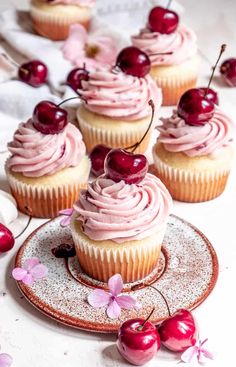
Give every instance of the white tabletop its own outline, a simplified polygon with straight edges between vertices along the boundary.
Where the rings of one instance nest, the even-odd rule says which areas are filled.
[[[10,274],[12,269],[15,255],[23,240],[43,221],[34,219],[28,229],[16,244],[13,250],[4,255],[0,255],[0,338],[1,352],[6,352],[12,355],[14,360],[13,366],[20,367],[108,367],[129,366],[118,354],[115,344],[116,337],[111,335],[94,334],[71,329],[49,319],[40,313],[23,298]],[[224,195],[212,201],[200,204],[190,204],[175,202],[174,213],[197,226],[211,241],[218,255],[220,266],[219,278],[215,288],[209,297],[193,312],[198,321],[202,338],[208,337],[212,348],[217,354],[214,361],[208,364],[216,367],[233,366],[235,345],[235,330],[236,326],[235,309],[235,290],[236,268],[235,264],[236,248],[235,243],[236,171],[234,166]],[[228,49],[223,58],[236,55],[236,4],[234,0],[210,0],[206,1],[182,0],[181,2],[187,9],[183,16],[188,24],[192,26],[198,35],[200,49],[213,64],[221,43],[228,43]],[[218,88],[222,107],[236,120],[235,106],[236,96],[235,89],[225,87],[216,77],[213,87]],[[164,351],[160,351],[148,366],[175,366],[178,361],[175,356]],[[0,10],[13,6],[22,7],[27,6],[27,0],[0,0]],[[6,155],[0,155],[0,189],[8,189],[3,168]],[[202,85],[206,85],[211,65],[203,61],[200,79]],[[18,221],[23,227],[26,222],[27,218],[21,214]],[[1,297],[1,291],[5,291],[6,295]]]

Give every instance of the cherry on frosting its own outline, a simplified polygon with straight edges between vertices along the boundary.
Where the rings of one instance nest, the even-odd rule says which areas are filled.
[[[199,88],[200,93],[205,96],[205,98],[217,105],[219,105],[219,100],[217,92],[211,88],[204,87],[200,87],[202,88]]]
[[[14,245],[15,241],[14,237],[11,231],[5,226],[1,223],[0,224],[0,253],[3,253],[8,251],[12,249]]]
[[[25,63],[20,66],[19,67],[18,72],[18,76],[20,80],[34,87],[39,87],[44,84],[47,80],[48,72],[47,66],[42,62],[38,60],[32,60],[32,61]]]
[[[53,102],[45,100],[36,105],[35,110],[34,108],[32,119],[34,127],[39,131],[44,134],[56,134],[63,130],[68,123],[67,111],[61,108]]]
[[[112,148],[102,144],[99,144],[94,147],[90,154],[91,166],[91,171],[95,176],[99,176],[103,174],[104,172],[104,162],[107,155],[111,150]]]
[[[163,34],[170,34],[174,32],[177,28],[179,23],[179,17],[177,13],[168,9],[169,8],[165,8],[158,6],[152,9],[149,14],[148,20],[148,24],[149,28],[152,32],[157,32]]]
[[[119,54],[117,58],[116,64],[125,74],[130,75],[137,77],[145,77],[150,71],[151,67],[151,63],[149,58],[147,54],[139,49],[139,48],[133,46],[129,46],[129,47],[124,48]]]
[[[231,58],[226,60],[222,63],[222,64],[220,68],[220,72],[224,79],[227,83],[230,86],[235,87],[236,85],[236,58]]]
[[[79,89],[82,89],[82,81],[85,80],[85,81],[89,80],[89,72],[84,68],[76,68],[72,70],[71,71],[67,77],[67,83],[75,92]]]

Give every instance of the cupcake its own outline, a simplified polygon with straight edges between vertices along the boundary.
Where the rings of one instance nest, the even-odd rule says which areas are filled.
[[[73,203],[77,200],[81,189],[86,187],[90,169],[90,161],[85,155],[85,148],[80,131],[73,125],[67,122],[67,112],[50,102],[44,101],[36,106],[33,117],[26,122],[20,124],[12,139],[14,140],[7,145],[12,156],[6,161],[6,172],[11,191],[16,200],[18,207],[22,212],[35,217],[49,218],[57,216],[59,211],[63,209],[72,207]],[[54,113],[54,119],[50,122],[50,118]],[[41,111],[44,108],[46,112]]]
[[[120,273],[124,282],[132,282],[142,279],[151,273],[157,265],[172,200],[169,193],[161,181],[153,175],[148,173],[139,180],[134,179],[134,174],[129,182],[129,177],[124,175],[124,179],[119,179],[113,170],[109,177],[107,169],[104,174],[88,185],[87,190],[82,190],[78,202],[74,205],[75,213],[71,223],[72,233],[78,258],[83,271],[92,278],[106,282],[113,274]],[[108,161],[115,149],[108,154],[105,165]],[[120,155],[130,155],[122,150]]]
[[[89,28],[90,22],[92,15],[92,10],[95,4],[95,0],[31,0],[30,12],[32,20],[32,24],[35,31],[42,36],[49,38],[53,40],[61,40],[66,39],[69,34],[69,29],[72,24],[81,24],[87,29]]]
[[[152,112],[148,101],[153,100],[155,111],[154,123],[157,119],[157,112],[162,102],[162,94],[160,89],[147,73],[142,77],[135,76],[124,72],[119,68],[106,67],[89,73],[89,81],[82,81],[82,89],[78,91],[82,98],[82,102],[77,112],[77,118],[86,145],[87,151],[91,151],[93,147],[99,144],[103,144],[114,148],[118,147],[125,148],[136,144],[145,135],[144,139],[137,149],[137,152],[145,152],[149,142],[151,133],[154,127],[155,122],[146,135],[145,134],[149,125]]]
[[[162,125],[158,127],[160,134],[153,148],[153,157],[157,176],[163,181],[173,198],[180,201],[189,202],[201,202],[210,200],[218,196],[224,191],[234,156],[232,145],[233,137],[233,124],[230,118],[216,105],[211,111],[211,102],[206,100],[203,96],[203,106],[206,112],[197,110],[202,100],[197,100],[200,89],[192,89],[184,94],[181,99],[177,110],[173,110],[172,117],[161,119]],[[193,102],[186,100],[193,95]],[[189,102],[185,106],[184,102]],[[199,121],[202,119],[206,121]]]
[[[179,23],[179,17],[175,12],[159,7],[151,9],[147,26],[139,32],[139,34],[132,37],[132,41],[133,45],[139,48],[149,55],[152,64],[151,75],[153,78],[162,89],[163,97],[163,105],[175,105],[183,93],[190,88],[192,88],[196,85],[199,60],[197,53],[197,39],[195,34],[191,29],[184,25]]]

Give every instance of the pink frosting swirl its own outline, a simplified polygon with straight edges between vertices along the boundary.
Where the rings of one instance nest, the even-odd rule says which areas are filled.
[[[150,107],[148,103],[150,99],[152,99],[157,110],[160,106],[162,102],[162,95],[161,91],[149,75],[142,78],[135,77],[113,69],[105,69],[101,70],[98,70],[89,74],[89,81],[82,81],[83,89],[79,91],[83,99],[86,101],[85,108],[96,113],[114,118],[124,118],[128,120],[133,120],[145,118],[151,114]]]
[[[173,110],[173,115],[169,118],[161,119],[163,124],[157,128],[160,133],[158,139],[159,143],[163,143],[166,150],[172,152],[181,152],[191,157],[209,155],[224,147],[229,146],[233,140],[234,130],[233,123],[230,118],[226,115],[216,106],[214,116],[205,125],[197,126],[190,126],[181,118],[177,115],[177,111]]]
[[[162,182],[156,177],[148,173],[143,181],[138,185],[134,184],[130,185],[125,183],[123,180],[117,183],[107,178],[103,175],[88,185],[88,189],[81,192],[80,199],[74,206],[75,211],[79,214],[78,220],[82,222],[82,227],[85,233],[90,239],[97,240],[112,240],[118,243],[129,240],[139,240],[147,237],[155,233],[166,221],[168,217],[172,203],[172,200],[169,193]]]
[[[79,130],[73,125],[69,123],[59,134],[51,134],[45,135],[35,129],[30,118],[27,123],[21,123],[14,135],[13,141],[8,144],[8,148],[12,155],[8,161],[8,166],[12,171],[21,173],[27,177],[40,177],[46,175],[51,175],[64,168],[69,167],[77,166],[80,162],[85,153],[85,146],[82,140],[82,136]]]
[[[93,7],[95,4],[96,0],[46,0],[46,2],[52,5],[56,5],[60,4],[67,5],[77,5],[83,7]]]
[[[166,65],[179,64],[196,55],[197,51],[197,39],[195,34],[192,30],[187,27],[183,25],[179,25],[176,31],[170,34],[161,34],[156,32],[152,32],[147,28],[141,30],[139,34],[132,37],[132,44],[148,54],[153,65]],[[154,55],[160,53],[164,53],[167,52],[173,52],[169,55]]]

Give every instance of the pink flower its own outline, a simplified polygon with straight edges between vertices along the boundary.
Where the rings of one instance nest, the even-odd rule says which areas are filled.
[[[139,308],[140,306],[134,298],[128,295],[124,295],[120,294],[123,288],[123,282],[122,278],[120,274],[116,274],[109,279],[108,284],[109,292],[99,289],[95,289],[88,297],[88,301],[90,305],[96,308],[107,307],[106,310],[108,317],[114,319],[119,317],[121,313],[121,308],[126,309]]]
[[[63,227],[69,226],[70,225],[71,217],[75,211],[73,208],[69,208],[69,209],[62,210],[58,213],[61,215],[63,215],[63,217],[61,221],[60,220],[60,225]]]
[[[197,359],[198,363],[201,364],[205,362],[207,358],[213,360],[214,358],[213,353],[212,353],[205,348],[204,345],[208,340],[209,339],[205,339],[202,343],[200,340],[196,342],[194,346],[188,348],[181,356],[181,360],[186,363],[190,363],[193,359]]]
[[[13,361],[12,357],[8,354],[4,353],[1,353],[0,356],[0,367],[9,367],[11,366]]]
[[[86,69],[95,68],[106,64],[110,65],[115,63],[116,57],[118,52],[117,43],[111,36],[105,35],[101,35],[97,34],[91,35],[88,34],[84,27],[78,24],[75,24],[70,27],[70,31],[69,36],[65,42],[62,47],[62,51],[65,58],[73,63],[76,67],[82,67],[86,64]]]
[[[41,279],[47,276],[48,270],[46,266],[40,263],[39,259],[35,257],[36,258],[32,258],[25,261],[24,266],[23,268],[14,268],[12,272],[12,275],[15,280],[20,281],[29,286],[33,284],[35,280]]]

